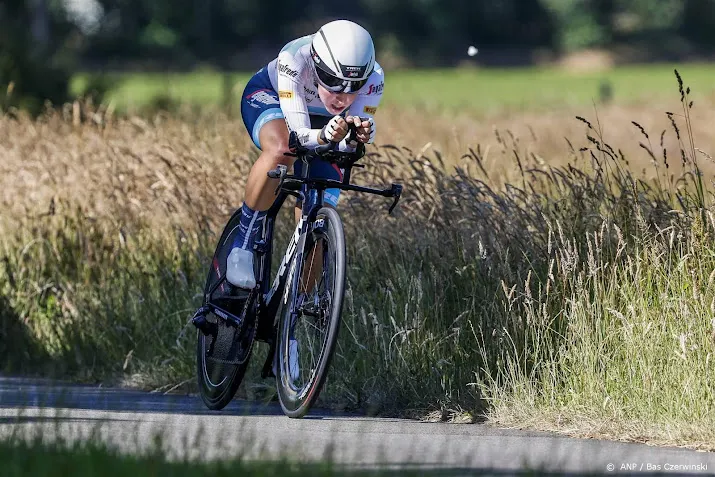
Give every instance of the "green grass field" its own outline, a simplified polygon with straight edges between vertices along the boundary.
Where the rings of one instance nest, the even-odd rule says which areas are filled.
[[[2,473],[4,477],[100,476],[105,477],[118,476],[133,476],[137,477],[162,476],[188,477],[209,475],[214,476],[313,476],[354,475],[398,475],[397,473],[353,472],[343,469],[336,469],[330,464],[298,464],[285,461],[261,462],[244,461],[233,456],[229,460],[214,462],[184,461],[171,460],[162,449],[148,449],[144,455],[125,455],[112,448],[99,443],[86,441],[73,443],[44,443],[37,440],[28,442],[20,439],[12,440],[8,439],[0,442],[0,456],[5,464]],[[413,475],[400,472],[399,475]]]
[[[676,66],[693,89],[701,94],[711,95],[715,89],[712,79],[715,74],[715,65],[703,64],[677,65],[660,65],[619,67],[609,71],[586,73],[571,73],[553,68],[530,68],[496,69],[463,68],[448,70],[419,70],[386,72],[386,86],[383,104],[391,106],[416,106],[429,109],[488,114],[506,111],[551,109],[559,107],[589,105],[594,101],[600,101],[602,84],[610,85],[613,101],[623,105],[657,100],[661,97],[671,99],[674,83],[673,70]],[[208,106],[221,104],[224,88],[224,80],[221,74],[213,71],[201,71],[190,73],[137,73],[108,75],[115,86],[106,99],[113,102],[118,110],[140,109],[160,97],[169,97],[178,102]],[[230,73],[228,78],[235,99],[239,97],[251,73]],[[88,76],[78,73],[72,84],[72,90],[76,95],[85,90]]]

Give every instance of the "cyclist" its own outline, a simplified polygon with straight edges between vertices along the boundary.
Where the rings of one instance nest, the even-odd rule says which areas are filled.
[[[246,289],[256,287],[252,249],[255,235],[261,227],[266,211],[275,199],[276,179],[267,178],[267,173],[281,164],[288,166],[294,165],[294,172],[299,175],[303,164],[283,154],[288,151],[289,131],[295,131],[301,144],[308,148],[334,141],[342,151],[354,150],[358,142],[373,143],[375,135],[375,123],[373,118],[379,104],[384,86],[384,71],[376,62],[373,42],[369,33],[357,23],[340,19],[323,25],[315,34],[296,39],[284,46],[277,57],[253,76],[246,86],[241,101],[241,112],[244,123],[254,143],[261,151],[248,176],[239,228],[227,261],[226,279],[235,286]],[[333,164],[315,159],[311,164],[310,176],[338,180],[342,180],[342,171]],[[340,189],[327,189],[324,195],[326,204],[337,207]],[[356,126],[355,137],[348,137],[349,123]]]

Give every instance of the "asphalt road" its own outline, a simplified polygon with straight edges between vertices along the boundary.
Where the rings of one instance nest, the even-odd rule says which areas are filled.
[[[347,467],[403,466],[417,467],[427,472],[471,474],[476,470],[485,470],[495,475],[515,475],[527,468],[554,475],[586,475],[591,473],[610,475],[711,475],[715,474],[715,454],[674,448],[659,448],[638,444],[585,439],[575,439],[551,434],[498,429],[482,424],[458,424],[418,422],[406,420],[370,418],[316,411],[300,421],[284,417],[277,404],[264,405],[235,401],[221,412],[208,411],[197,396],[169,395],[120,389],[59,384],[47,381],[0,377],[0,435],[19,432],[29,436],[41,431],[44,438],[81,439],[100,439],[127,452],[141,452],[160,444],[170,457],[211,459],[241,456],[248,458],[293,458],[303,460],[319,460],[328,456]]]

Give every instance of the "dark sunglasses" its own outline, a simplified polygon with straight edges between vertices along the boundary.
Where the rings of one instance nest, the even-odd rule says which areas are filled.
[[[319,81],[323,87],[332,92],[339,93],[343,92],[348,93],[352,93],[356,92],[360,89],[367,83],[368,79],[360,80],[344,80],[334,76],[316,67],[315,69]]]

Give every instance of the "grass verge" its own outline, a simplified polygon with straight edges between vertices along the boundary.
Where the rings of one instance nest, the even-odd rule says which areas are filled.
[[[374,472],[366,473],[353,472],[343,469],[339,472],[331,464],[299,464],[286,461],[245,461],[238,459],[206,462],[170,459],[159,449],[150,450],[140,455],[122,454],[114,448],[98,443],[83,441],[68,445],[60,443],[43,443],[41,439],[32,441],[21,440],[0,442],[0,456],[3,460],[3,475],[9,477],[40,476],[44,477],[59,476],[125,476],[130,475],[138,477],[153,476],[167,476],[184,477],[209,475],[216,476],[232,476],[236,475],[255,476],[306,476],[361,475],[387,475]]]

